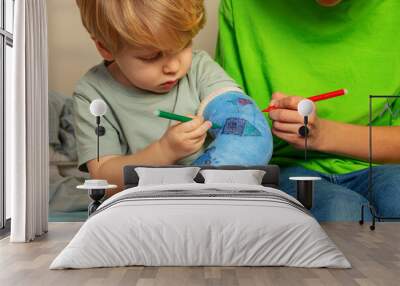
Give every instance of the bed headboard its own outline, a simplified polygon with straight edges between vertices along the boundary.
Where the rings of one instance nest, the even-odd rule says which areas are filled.
[[[257,166],[242,166],[230,165],[228,166],[197,166],[203,169],[215,169],[236,170],[257,169],[266,171],[262,181],[262,185],[267,187],[271,187],[279,189],[279,176],[280,170],[277,165]],[[135,170],[133,170],[137,167],[162,168],[175,168],[188,167],[184,165],[155,166],[130,165],[124,167],[124,189],[135,187],[138,185],[139,178]],[[195,177],[195,181],[199,183],[203,183],[204,179],[200,173]]]

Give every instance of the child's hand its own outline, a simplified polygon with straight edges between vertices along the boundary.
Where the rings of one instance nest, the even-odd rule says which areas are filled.
[[[299,135],[298,130],[304,123],[304,118],[298,113],[297,108],[298,103],[305,98],[294,96],[287,96],[281,93],[274,93],[270,104],[279,108],[269,112],[269,116],[273,122],[272,127],[272,133],[279,138],[287,142],[296,148],[300,149],[304,149],[304,138]],[[309,116],[308,125],[309,132],[308,143],[309,148],[313,150],[319,150],[324,140],[323,132],[327,129],[322,126],[325,125],[326,121],[319,118],[316,114],[316,108],[313,113]]]
[[[198,116],[186,115],[194,119],[190,121],[183,123],[178,123],[171,126],[168,129],[159,141],[162,150],[164,154],[170,158],[174,162],[180,159],[190,155],[198,151],[202,146],[206,138],[208,129],[212,126],[211,122],[205,121],[203,117]]]

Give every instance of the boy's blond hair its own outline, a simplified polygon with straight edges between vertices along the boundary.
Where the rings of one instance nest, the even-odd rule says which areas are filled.
[[[117,52],[125,45],[131,46],[137,48],[154,49],[164,51],[173,50],[178,50],[186,46],[204,25],[205,21],[204,0],[76,0],[81,13],[82,22],[92,37],[113,53]]]

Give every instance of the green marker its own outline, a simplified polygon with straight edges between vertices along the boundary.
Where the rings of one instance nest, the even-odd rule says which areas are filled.
[[[192,120],[192,118],[164,111],[160,110],[155,110],[153,115],[163,118],[178,121],[183,122],[187,122]],[[217,124],[213,123],[211,128],[213,129],[217,129],[222,127]]]

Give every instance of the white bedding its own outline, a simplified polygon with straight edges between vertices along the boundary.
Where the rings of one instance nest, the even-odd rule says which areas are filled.
[[[51,264],[50,269],[108,267],[134,265],[159,266],[278,266],[350,268],[350,264],[329,238],[314,218],[295,199],[276,189],[253,185],[225,184],[194,184],[187,184],[156,186],[145,186],[128,189],[114,196],[103,203],[95,214],[88,219],[68,245]]]

